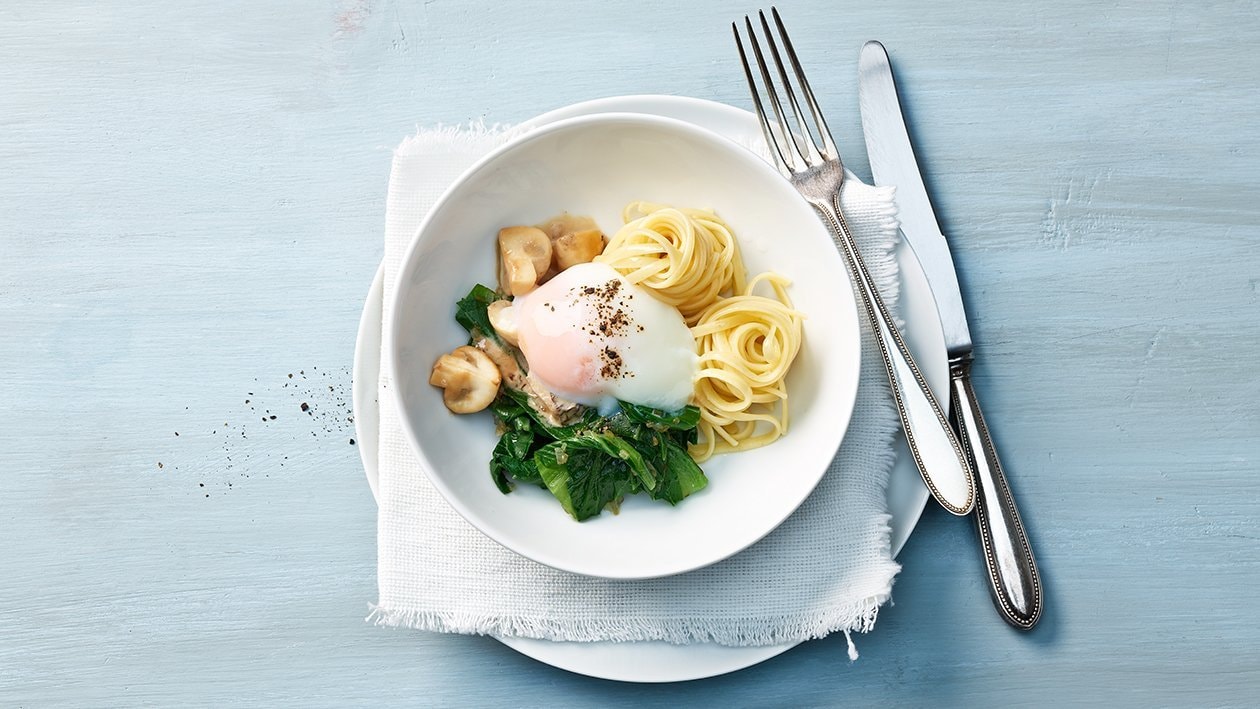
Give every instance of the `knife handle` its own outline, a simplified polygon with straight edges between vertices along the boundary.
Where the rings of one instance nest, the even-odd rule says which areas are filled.
[[[975,518],[994,603],[1004,620],[1018,629],[1029,630],[1039,621],[1043,606],[1043,589],[1032,550],[971,382],[970,373],[972,358],[970,354],[950,359],[952,408],[959,435],[975,475],[977,491]]]
[[[856,286],[862,311],[868,320],[879,348],[909,448],[916,466],[931,494],[944,509],[957,516],[967,515],[972,509],[976,498],[973,479],[964,450],[938,401],[931,391],[873,282],[840,207],[840,194],[837,190],[830,200],[820,199],[811,202],[836,236]]]

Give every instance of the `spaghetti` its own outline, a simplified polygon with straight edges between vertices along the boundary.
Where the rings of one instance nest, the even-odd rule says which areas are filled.
[[[595,260],[607,264],[619,272],[629,281],[651,290],[657,298],[679,310],[688,325],[694,325],[704,310],[712,305],[720,296],[739,293],[745,290],[745,270],[738,246],[728,225],[713,212],[693,209],[681,209],[640,201],[630,203],[623,211],[624,226],[613,235],[604,251]]]
[[[691,446],[690,453],[698,463],[715,454],[753,449],[774,441],[786,433],[789,420],[788,397],[785,378],[803,342],[803,314],[793,309],[786,292],[789,280],[776,273],[764,273],[751,280],[738,295],[718,300],[702,312],[692,330],[700,359],[699,372],[693,401],[700,410],[699,441]],[[773,297],[754,294],[755,287],[764,282],[772,289]]]

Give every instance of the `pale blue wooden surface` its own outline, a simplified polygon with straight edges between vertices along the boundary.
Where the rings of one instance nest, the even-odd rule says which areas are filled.
[[[381,630],[362,622],[374,595],[375,509],[350,440],[349,365],[361,301],[380,255],[389,149],[418,124],[475,120],[514,122],[559,105],[604,95],[670,92],[747,105],[726,23],[750,7],[727,3],[470,3],[388,0],[172,3],[7,2],[0,9],[0,388],[5,424],[0,469],[0,698],[4,706],[233,704],[634,705],[648,701],[760,706],[1110,702],[1119,705],[1250,705],[1260,694],[1260,541],[1260,387],[1255,350],[1260,341],[1260,54],[1256,3],[962,2],[781,3],[848,159],[865,174],[855,95],[855,56],[862,40],[880,38],[891,49],[946,231],[953,234],[982,356],[975,375],[1039,552],[1048,592],[1047,616],[1031,636],[1008,631],[990,608],[970,526],[930,509],[904,552],[894,600],[849,666],[842,637],[825,639],[733,676],[673,686],[630,686],[583,678],[538,664],[488,639]]]

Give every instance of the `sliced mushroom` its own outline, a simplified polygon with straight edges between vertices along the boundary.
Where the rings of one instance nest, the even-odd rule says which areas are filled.
[[[506,300],[499,300],[490,304],[487,308],[488,318],[495,331],[503,341],[514,346],[518,346],[518,325],[515,311],[512,307],[512,303]]]
[[[553,249],[553,257],[551,267],[545,277],[540,280],[545,283],[547,278],[575,264],[589,262],[602,251],[606,243],[604,236],[593,219],[589,217],[575,215],[565,212],[544,222],[538,226],[551,238]]]
[[[484,409],[492,403],[498,393],[501,377],[499,369],[485,353],[473,346],[461,346],[449,354],[442,355],[434,365],[429,382],[433,385],[444,389],[443,400],[448,409],[457,414],[475,413]]]
[[[503,262],[506,289],[512,296],[517,297],[528,294],[537,287],[540,275],[529,257],[521,254],[508,253],[503,256]]]
[[[532,261],[536,272],[541,273],[545,272],[551,263],[552,255],[552,246],[551,241],[547,234],[537,227],[521,226],[512,226],[500,230],[498,237],[500,249],[504,254],[519,253],[528,256]]]
[[[564,234],[554,241],[553,248],[555,266],[559,270],[564,270],[575,264],[586,263],[590,262],[603,251],[604,245],[603,234],[597,229],[588,229]]]
[[[547,233],[553,242],[566,234],[588,230],[598,230],[598,226],[592,218],[584,216],[575,215],[565,212],[539,225],[540,229]]]
[[[533,289],[542,279],[550,267],[552,256],[552,244],[546,233],[536,227],[518,226],[502,228],[498,235],[500,266],[500,281],[505,290],[515,296],[523,295]]]

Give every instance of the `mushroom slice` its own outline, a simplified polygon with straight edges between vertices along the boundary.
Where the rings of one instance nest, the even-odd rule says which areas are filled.
[[[498,235],[500,275],[500,285],[503,290],[515,296],[523,295],[531,291],[543,278],[549,269],[552,257],[552,244],[546,233],[536,227],[514,226],[501,229]]]
[[[538,226],[554,241],[564,235],[580,231],[591,230],[598,230],[597,224],[591,217],[575,215],[565,212],[542,223]]]
[[[457,414],[475,413],[488,407],[498,394],[501,377],[499,369],[485,353],[473,346],[461,346],[448,354],[442,355],[434,365],[429,382],[433,385],[444,389],[443,400],[448,409]]]
[[[487,314],[491,325],[502,340],[513,346],[518,346],[518,324],[516,314],[511,302],[506,300],[499,300],[491,303],[487,308]]]
[[[550,239],[544,231],[535,227],[523,226],[514,226],[504,228],[499,231],[498,238],[500,250],[505,259],[512,254],[520,254],[530,257],[536,273],[541,274],[546,272],[550,265],[552,258],[552,244]]]
[[[579,231],[567,233],[557,238],[553,244],[554,261],[558,270],[564,270],[576,264],[592,262],[603,250],[605,245],[603,235],[598,229],[587,229]]]
[[[535,289],[538,283],[539,274],[530,258],[526,255],[515,253],[508,253],[503,255],[502,262],[506,289],[512,296],[517,297],[524,295]]]

